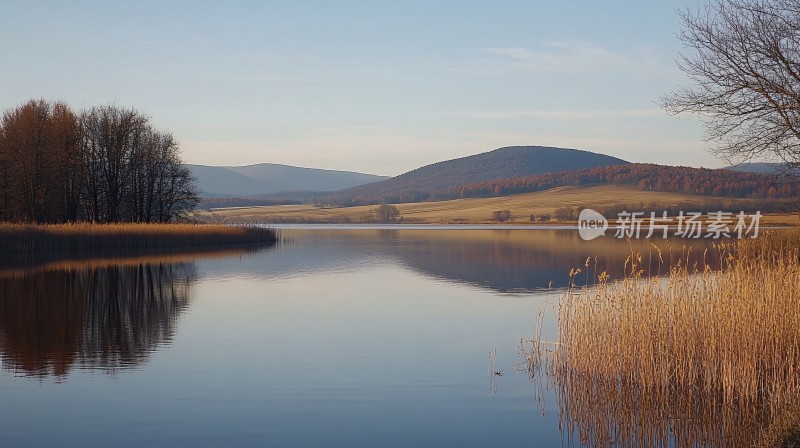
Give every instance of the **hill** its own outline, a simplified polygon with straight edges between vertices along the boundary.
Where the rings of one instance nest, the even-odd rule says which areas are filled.
[[[225,167],[198,165],[187,165],[197,179],[202,197],[250,197],[288,191],[335,191],[363,184],[387,179],[387,177],[361,173],[298,167],[278,164],[263,163],[254,165]]]
[[[537,146],[506,147],[475,155],[431,164],[383,181],[346,189],[323,197],[323,202],[345,205],[406,202],[440,199],[453,189],[468,184],[545,173],[623,164],[629,163],[614,157],[580,150]]]

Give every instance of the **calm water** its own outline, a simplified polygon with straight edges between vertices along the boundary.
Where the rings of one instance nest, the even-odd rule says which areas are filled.
[[[65,263],[0,271],[0,446],[561,446],[564,441],[554,396],[515,370],[519,339],[532,336],[541,309],[551,310],[560,293],[547,289],[566,285],[570,268],[583,266],[591,255],[591,269],[622,276],[622,263],[631,246],[611,239],[581,242],[574,230],[338,228],[293,228],[283,229],[284,245],[255,253],[225,253],[207,257],[165,257],[146,260],[106,260]],[[488,352],[496,349],[498,376],[488,376]],[[556,338],[554,321],[545,318],[544,336]],[[648,253],[647,241],[633,246]]]

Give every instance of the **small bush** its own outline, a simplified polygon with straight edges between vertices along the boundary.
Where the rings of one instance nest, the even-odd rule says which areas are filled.
[[[555,215],[558,220],[563,221],[572,220],[576,219],[576,211],[574,207],[567,206],[565,207],[560,207],[555,210]]]
[[[508,210],[502,210],[498,211],[494,211],[492,215],[493,220],[500,222],[504,222],[509,221],[512,217],[511,212]]]
[[[379,222],[387,223],[396,221],[400,215],[400,211],[396,206],[387,204],[381,204],[374,212],[376,215]]]

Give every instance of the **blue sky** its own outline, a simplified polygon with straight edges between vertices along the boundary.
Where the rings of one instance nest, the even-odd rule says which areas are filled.
[[[121,2],[76,0],[71,2],[5,1],[0,7],[0,108],[7,109],[35,97],[65,100],[77,108],[110,102],[134,107],[151,116],[155,126],[172,131],[181,144],[186,162],[215,165],[236,165],[267,162],[395,175],[425,164],[511,145],[548,145],[593,150],[633,161],[713,167],[725,165],[709,154],[698,118],[669,116],[655,104],[664,93],[686,81],[674,62],[679,50],[677,9],[703,4],[697,1],[482,1],[353,1]]]

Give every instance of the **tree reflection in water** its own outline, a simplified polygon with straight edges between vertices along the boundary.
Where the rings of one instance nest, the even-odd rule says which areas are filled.
[[[99,369],[112,372],[142,363],[160,345],[170,341],[174,332],[178,316],[188,307],[193,283],[197,276],[195,264],[191,262],[140,262],[100,266],[62,267],[58,269],[21,272],[0,276],[0,352],[4,367],[22,375],[44,377],[50,376],[63,377],[74,367]]]

